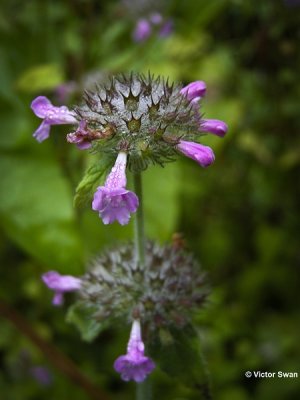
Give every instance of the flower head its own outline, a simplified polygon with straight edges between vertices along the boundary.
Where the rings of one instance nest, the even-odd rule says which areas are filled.
[[[209,292],[203,271],[195,258],[189,253],[178,242],[162,246],[151,242],[146,242],[145,264],[141,265],[137,259],[135,247],[133,243],[111,248],[104,252],[91,263],[89,269],[82,278],[82,286],[80,290],[80,302],[88,309],[97,309],[97,317],[99,321],[106,321],[127,319],[129,314],[135,319],[142,320],[149,339],[155,335],[158,329],[162,328],[176,327],[180,329],[190,323],[192,315],[203,306]]]
[[[135,212],[139,204],[139,200],[136,194],[126,189],[126,176],[125,172],[126,168],[127,154],[123,152],[120,152],[116,160],[115,164],[107,178],[104,186],[98,187],[93,200],[92,206],[93,210],[98,211],[100,216],[102,219],[104,224],[109,224],[117,220],[122,225],[128,224],[130,217],[130,213]]]
[[[50,271],[42,275],[43,282],[47,285],[49,289],[54,290],[55,294],[52,303],[57,306],[63,304],[63,296],[64,292],[75,291],[80,289],[82,281],[78,278],[68,275],[61,275],[55,271]]]
[[[36,116],[43,119],[42,123],[33,135],[38,142],[41,142],[48,138],[50,133],[50,125],[73,124],[77,123],[74,113],[65,106],[61,106],[59,107],[53,106],[51,102],[44,96],[39,96],[33,100],[31,104],[31,107]]]
[[[220,120],[212,119],[205,119],[201,121],[200,126],[200,130],[214,134],[218,136],[222,137],[227,133],[228,127],[226,123]]]
[[[193,159],[194,160],[200,165],[203,167],[206,167],[210,165],[214,162],[215,158],[214,154],[211,148],[198,143],[185,141],[181,140],[177,146],[178,150],[188,157]]]
[[[114,363],[114,367],[117,372],[121,374],[121,378],[125,381],[133,380],[136,382],[140,382],[144,381],[148,374],[150,374],[155,367],[155,365],[151,358],[144,356],[144,344],[141,337],[141,329],[139,320],[134,320],[133,323],[127,348],[127,354],[120,356],[116,359]]]
[[[181,89],[180,93],[185,96],[188,100],[193,102],[198,102],[206,93],[206,85],[204,81],[194,81],[189,84]]]

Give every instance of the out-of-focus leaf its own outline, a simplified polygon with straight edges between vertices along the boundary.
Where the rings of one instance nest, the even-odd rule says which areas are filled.
[[[64,76],[63,71],[58,64],[47,64],[33,67],[25,71],[19,78],[16,83],[17,88],[23,90],[23,91],[32,93],[40,91],[52,89],[64,82]]]
[[[1,155],[0,162],[1,177],[0,182],[0,193],[1,199],[0,206],[1,224],[9,236],[27,251],[43,263],[51,268],[59,269],[63,267],[64,273],[68,270],[73,273],[80,270],[82,258],[82,248],[75,221],[71,192],[68,183],[62,175],[54,160],[40,157],[33,157],[29,154],[16,154]]]
[[[207,374],[201,353],[199,337],[191,325],[182,330],[171,329],[170,334],[173,340],[157,340],[150,348],[151,353],[156,360],[159,360],[161,369],[173,377],[180,378],[182,382],[184,382],[196,388],[208,389],[208,385]]]
[[[165,168],[157,167],[149,168],[144,174],[144,195],[146,222],[146,230],[149,236],[157,239],[164,240],[169,239],[176,226],[179,209],[179,201],[178,197],[181,185],[180,172],[180,167],[179,163],[170,163],[165,166]]]
[[[279,159],[279,164],[282,168],[287,169],[293,168],[294,167],[298,164],[300,163],[300,148],[292,148],[294,149],[290,149],[283,154],[282,155]]]
[[[252,132],[243,132],[243,136],[239,136],[238,143],[241,148],[247,152],[251,153],[252,154],[260,161],[265,164],[269,164],[272,160],[272,156],[268,148],[264,145],[263,141]]]

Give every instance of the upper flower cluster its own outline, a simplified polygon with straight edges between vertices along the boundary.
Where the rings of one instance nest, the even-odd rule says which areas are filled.
[[[132,74],[128,76],[113,77],[107,86],[99,85],[95,92],[85,92],[84,103],[71,111],[66,106],[54,107],[46,97],[40,96],[33,101],[31,106],[35,114],[44,120],[33,136],[40,142],[48,138],[51,125],[66,124],[78,125],[76,130],[66,136],[69,143],[74,143],[81,149],[92,148],[96,151],[108,152],[116,155],[121,151],[128,153],[128,167],[134,171],[140,171],[146,168],[150,162],[162,164],[173,159],[178,151],[194,159],[202,166],[210,165],[214,160],[213,151],[202,145],[195,146],[193,142],[190,147],[188,143],[197,140],[204,133],[212,133],[222,137],[227,131],[227,125],[222,121],[211,119],[203,119],[199,111],[198,103],[206,93],[206,84],[202,81],[195,81],[182,88],[161,78],[147,77],[137,74]],[[200,154],[193,155],[198,149]]]
[[[170,83],[159,77],[155,78],[151,75],[145,76],[138,74],[132,74],[113,77],[107,85],[98,85],[95,92],[85,91],[84,103],[70,111],[66,106],[55,107],[46,97],[40,96],[33,101],[31,106],[35,114],[44,120],[33,136],[40,142],[48,138],[51,125],[66,124],[76,125],[75,130],[67,135],[68,142],[76,144],[78,148],[82,150],[90,148],[94,151],[112,155],[117,158],[115,164],[107,178],[105,185],[99,187],[94,197],[93,209],[98,211],[104,223],[110,223],[116,220],[123,224],[128,224],[130,213],[135,212],[138,205],[138,200],[134,194],[126,189],[126,166],[134,173],[146,169],[150,162],[162,165],[166,162],[174,160],[175,156],[180,152],[196,161],[201,167],[206,167],[213,163],[215,157],[212,149],[197,142],[204,133],[210,133],[223,137],[227,131],[227,125],[222,121],[214,119],[203,119],[199,111],[199,102],[206,93],[206,84],[202,81],[195,81],[184,87]]]

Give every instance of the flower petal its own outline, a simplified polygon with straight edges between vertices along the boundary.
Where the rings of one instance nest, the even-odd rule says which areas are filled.
[[[49,111],[50,110],[54,107],[48,98],[44,96],[39,96],[33,100],[31,104],[31,108],[35,114],[37,116],[40,118],[46,118]]]
[[[50,124],[45,121],[42,121],[42,122],[38,128],[34,133],[33,136],[37,141],[41,143],[42,142],[48,138],[50,134]]]

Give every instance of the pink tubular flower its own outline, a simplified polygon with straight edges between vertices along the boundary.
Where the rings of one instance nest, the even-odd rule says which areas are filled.
[[[206,92],[206,85],[204,81],[194,81],[189,84],[181,89],[180,93],[185,96],[188,100],[194,103],[198,102],[205,94]]]
[[[139,204],[139,200],[135,193],[129,191],[125,188],[126,184],[126,176],[125,172],[126,168],[127,154],[123,152],[120,152],[116,160],[115,164],[107,178],[104,186],[98,187],[93,199],[92,206],[93,210],[98,211],[101,218],[104,224],[109,224],[117,220],[122,225],[128,224],[130,217],[130,213],[135,212]]]
[[[226,123],[220,120],[212,119],[205,119],[201,121],[200,128],[201,131],[208,132],[216,135],[222,137],[227,133],[228,127]]]
[[[48,138],[50,133],[50,125],[73,124],[77,123],[74,113],[69,110],[66,106],[61,106],[59,107],[53,106],[51,102],[44,96],[39,96],[31,102],[31,108],[36,116],[43,119],[42,123],[33,135],[35,139],[39,142],[41,142]]]
[[[117,372],[121,374],[121,378],[125,381],[133,380],[136,382],[140,382],[144,381],[147,375],[150,374],[155,367],[155,365],[151,358],[144,356],[144,344],[141,337],[141,329],[139,320],[134,320],[133,323],[127,348],[127,354],[119,356],[114,363],[114,368]]]
[[[200,165],[203,167],[206,167],[210,165],[214,162],[215,158],[214,154],[211,148],[207,146],[193,142],[190,142],[181,140],[177,146],[178,150],[184,154],[186,156],[193,159],[194,160]]]
[[[63,304],[63,296],[64,292],[75,291],[80,289],[81,285],[81,279],[68,275],[61,275],[55,271],[50,271],[42,275],[42,279],[43,281],[49,289],[54,290],[55,294],[52,302],[54,306],[59,306]]]

